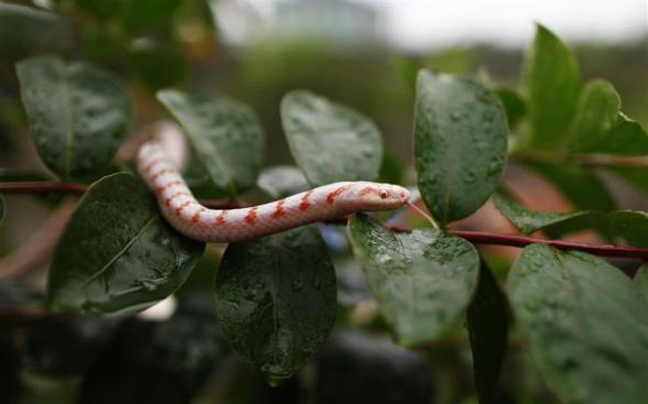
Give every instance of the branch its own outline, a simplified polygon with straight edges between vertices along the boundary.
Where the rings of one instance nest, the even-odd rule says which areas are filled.
[[[524,247],[536,243],[545,244],[561,250],[573,250],[582,251],[601,256],[630,258],[648,261],[648,248],[627,247],[608,244],[595,244],[561,240],[549,240],[510,234],[457,230],[448,230],[452,233],[477,244],[486,244],[519,247]],[[38,182],[34,183],[20,183],[0,184],[0,193],[46,193],[50,192],[69,193],[82,193],[87,190],[87,186],[80,184],[53,182]],[[218,200],[201,200],[200,202],[206,207],[223,209],[250,206],[249,204]],[[392,231],[405,232],[411,230],[396,226],[391,226]],[[346,223],[345,219],[331,221],[331,223]]]
[[[533,244],[543,244],[548,245],[560,250],[574,250],[586,252],[595,255],[613,257],[619,257],[637,259],[648,261],[648,248],[641,248],[620,246],[609,244],[596,244],[579,242],[562,240],[555,240],[541,239],[511,234],[502,234],[474,231],[454,230],[450,230],[451,233],[477,244],[487,244],[518,247],[524,247]]]

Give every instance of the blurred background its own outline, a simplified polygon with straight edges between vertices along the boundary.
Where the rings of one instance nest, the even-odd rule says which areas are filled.
[[[583,0],[497,0],[485,2],[476,0],[294,0],[290,1],[214,0],[35,0],[0,2],[0,179],[41,178],[47,175],[34,150],[22,105],[14,65],[22,58],[47,53],[63,54],[68,60],[90,61],[116,72],[129,86],[136,114],[136,129],[168,117],[153,95],[158,88],[175,87],[233,97],[251,106],[261,119],[267,139],[266,165],[293,164],[280,124],[279,105],[283,94],[294,89],[308,89],[350,106],[370,116],[382,131],[387,152],[412,185],[412,114],[414,102],[413,78],[419,66],[516,89],[524,50],[531,43],[537,22],[549,27],[573,49],[580,64],[583,81],[599,76],[610,81],[620,93],[625,114],[648,127],[648,3],[644,0],[589,1]],[[210,287],[218,251],[207,255],[181,295],[181,305],[172,322],[157,323],[131,319],[126,325],[86,318],[52,320],[29,329],[23,341],[27,356],[18,358],[12,350],[0,350],[0,391],[21,390],[20,402],[68,402],[82,389],[83,402],[116,402],[121,391],[137,391],[137,402],[336,403],[355,402],[388,403],[477,403],[472,391],[469,348],[450,339],[416,354],[392,346],[384,332],[376,338],[350,331],[335,333],[322,354],[297,377],[281,388],[271,389],[227,354],[226,342],[212,343],[217,337]],[[8,213],[0,230],[0,263],[38,233],[60,199],[5,196]],[[343,328],[382,328],[361,275],[349,260],[340,260],[338,268],[354,267],[340,274],[338,298],[344,308],[338,319]],[[511,353],[504,374],[502,403],[550,403],[555,401],[521,357]],[[646,196],[609,179],[620,206],[646,208]],[[545,210],[570,209],[569,204],[547,190],[542,206]],[[21,376],[23,388],[11,384],[12,367],[26,364],[29,371]],[[47,260],[33,264],[30,272],[46,271]],[[228,369],[227,373],[211,373],[216,362]],[[148,394],[163,385],[167,386],[152,399]],[[9,337],[0,324],[0,343]],[[517,183],[529,181],[522,174]],[[507,175],[515,179],[515,168]]]

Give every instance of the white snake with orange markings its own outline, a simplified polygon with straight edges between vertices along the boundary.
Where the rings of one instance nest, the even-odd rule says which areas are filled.
[[[247,208],[217,210],[207,208],[199,203],[189,189],[172,158],[171,154],[159,140],[153,139],[142,145],[138,153],[137,162],[138,171],[148,186],[155,194],[162,213],[171,225],[182,234],[193,239],[211,242],[231,242],[248,240],[311,223],[339,218],[349,214],[361,211],[393,210],[407,204],[410,196],[408,189],[397,185],[360,181],[335,183],[318,187],[274,202]]]

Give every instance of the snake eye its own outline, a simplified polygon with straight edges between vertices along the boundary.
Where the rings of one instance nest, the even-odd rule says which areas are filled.
[[[385,199],[389,196],[389,192],[386,190],[380,190],[379,193],[380,198]]]

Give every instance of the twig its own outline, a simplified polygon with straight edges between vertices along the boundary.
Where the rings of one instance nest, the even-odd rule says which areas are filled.
[[[648,261],[648,248],[629,247],[606,244],[594,244],[561,240],[551,240],[528,237],[512,234],[504,234],[487,232],[456,230],[449,230],[454,234],[477,244],[485,244],[522,247],[537,243],[549,245],[560,250],[578,250],[601,256],[633,258]],[[41,182],[39,183],[18,183],[0,184],[0,193],[44,193],[51,192],[74,193],[81,193],[88,189],[86,185],[54,182]],[[201,203],[207,207],[216,208],[232,208],[250,206],[249,204],[217,200],[202,200]],[[393,231],[409,231],[411,230],[396,226],[389,226]],[[331,223],[344,223],[346,220],[336,220]]]

